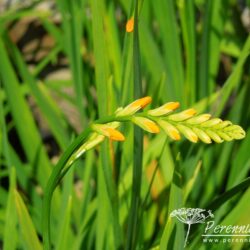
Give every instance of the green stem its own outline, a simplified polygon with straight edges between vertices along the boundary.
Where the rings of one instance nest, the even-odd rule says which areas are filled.
[[[60,159],[59,161],[54,168],[46,186],[44,197],[43,209],[42,213],[43,213],[42,219],[43,217],[43,239],[44,249],[46,250],[50,250],[51,248],[50,233],[50,214],[51,202],[53,194],[54,191],[59,181],[63,176],[60,175],[63,169],[71,155],[75,152],[76,149],[80,147],[85,139],[87,138],[91,131],[91,128],[89,127],[81,134],[74,141],[67,149]],[[63,173],[66,174],[66,172]]]
[[[72,143],[63,154],[60,159],[56,165],[53,169],[47,184],[46,187],[44,196],[42,216],[43,220],[43,226],[42,224],[43,234],[43,242],[45,250],[51,250],[50,229],[50,214],[51,202],[54,191],[56,187],[60,181],[68,171],[70,168],[70,166],[65,167],[69,159],[74,152],[83,144],[86,139],[90,134],[92,130],[91,125],[81,133]],[[97,123],[101,124],[103,123],[107,123],[115,121],[125,121],[130,118],[117,118],[114,116],[108,116],[101,119],[95,121],[95,125]]]
[[[139,229],[139,218],[140,196],[141,187],[142,165],[143,139],[143,133],[141,129],[135,126],[134,131],[134,153],[133,172],[132,191],[131,204],[128,223],[128,232],[126,248],[128,250],[132,250],[136,248]],[[133,46],[134,80],[134,99],[139,99],[142,95],[141,77],[140,66],[140,51],[139,46],[138,23],[138,0],[135,1],[134,34]]]

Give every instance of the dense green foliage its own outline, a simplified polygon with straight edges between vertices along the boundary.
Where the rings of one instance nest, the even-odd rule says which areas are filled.
[[[58,185],[54,193],[51,206],[51,241],[55,250],[120,249],[183,249],[187,229],[186,225],[170,215],[173,210],[185,207],[211,209],[219,225],[250,225],[249,211],[250,207],[250,153],[250,137],[249,132],[250,112],[249,97],[250,91],[249,62],[250,46],[249,25],[244,14],[250,8],[249,1],[245,5],[235,0],[176,0],[138,0],[138,27],[136,14],[134,32],[126,33],[126,21],[134,15],[137,1],[129,0],[57,0],[52,2],[54,8],[40,8],[44,1],[35,1],[21,8],[6,10],[0,14],[0,134],[1,141],[0,154],[0,249],[7,250],[21,249],[38,250],[43,248],[42,235],[44,193],[53,169],[61,156],[78,135],[87,128],[90,122],[114,113],[118,107],[123,107],[142,96],[151,96],[153,101],[149,108],[157,107],[167,102],[175,101],[181,104],[180,110],[193,107],[200,113],[208,113],[240,125],[247,132],[243,141],[204,144],[200,142],[193,144],[186,140],[174,141],[162,131],[154,136],[129,123],[123,124],[120,130],[126,137],[125,142],[114,142],[107,139],[99,146],[89,151],[76,161]],[[250,242],[203,243],[204,224],[192,226],[186,249],[249,249]]]

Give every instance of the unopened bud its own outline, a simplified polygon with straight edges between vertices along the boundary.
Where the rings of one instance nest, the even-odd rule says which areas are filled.
[[[187,123],[194,125],[203,123],[204,122],[205,122],[210,119],[211,115],[209,114],[200,114],[202,115],[198,115],[187,120]]]
[[[198,137],[189,127],[179,124],[178,123],[177,127],[180,131],[183,135],[184,134],[185,137],[192,142],[196,143],[197,141],[198,143]]]
[[[153,133],[159,133],[160,131],[160,130],[156,123],[149,119],[144,117],[133,117],[132,120],[136,125],[140,126],[140,127],[148,132]]]
[[[168,116],[168,119],[174,121],[181,121],[186,120],[190,118],[196,114],[196,110],[191,108],[192,109],[188,109],[183,111],[179,113]]]
[[[147,96],[148,97],[144,97],[133,102],[124,108],[120,108],[116,111],[116,115],[117,117],[130,116],[134,114],[141,109],[142,109],[150,103],[151,103],[152,99],[151,97]]]
[[[159,122],[158,122],[161,127],[168,136],[174,140],[180,140],[181,138],[179,131],[171,124],[168,122],[164,120],[159,120]]]
[[[148,114],[152,116],[163,116],[168,114],[176,109],[180,106],[179,102],[170,102],[168,103],[167,103],[163,105],[158,108],[151,110],[148,111]]]

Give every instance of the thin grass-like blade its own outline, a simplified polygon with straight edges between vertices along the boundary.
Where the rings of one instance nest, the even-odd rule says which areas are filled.
[[[29,214],[26,206],[20,195],[17,191],[18,190],[13,190],[13,194],[15,199],[16,210],[18,215],[18,219],[21,232],[22,242],[25,247],[25,249],[30,250],[34,250],[34,249],[38,250],[42,250],[42,247],[37,236],[35,227]]]

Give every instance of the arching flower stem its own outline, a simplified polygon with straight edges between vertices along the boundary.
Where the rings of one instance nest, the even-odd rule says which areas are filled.
[[[62,178],[63,178],[70,168],[72,164],[67,164],[69,159],[73,154],[85,141],[92,132],[92,124],[103,124],[115,121],[129,121],[129,117],[115,117],[113,114],[112,116],[108,116],[104,118],[96,120],[95,122],[89,125],[89,127],[84,130],[71,144],[63,154],[60,158],[58,162],[53,169],[47,184],[44,195],[43,209],[42,213],[43,223],[42,227],[43,231],[43,242],[45,250],[51,250],[50,229],[50,212],[51,202],[54,191],[56,187],[59,183]]]
[[[204,114],[195,116],[196,111],[193,109],[188,109],[178,113],[167,115],[176,109],[180,105],[177,103],[168,103],[156,109],[139,113],[135,113],[143,108],[151,102],[151,97],[145,97],[137,100],[131,104],[124,108],[119,108],[115,114],[99,119],[90,124],[72,143],[63,154],[57,164],[53,169],[45,190],[43,208],[43,232],[44,250],[51,250],[50,235],[50,206],[54,190],[60,181],[68,171],[75,160],[88,150],[100,143],[107,137],[112,140],[119,141],[125,140],[125,136],[116,129],[123,122],[132,122],[150,133],[159,133],[160,127],[174,140],[179,140],[181,132],[189,141],[196,143],[199,139],[205,143],[211,143],[211,139],[217,143],[234,140],[239,140],[245,138],[245,131],[238,125],[234,125],[229,121],[223,121],[218,118],[210,119],[210,114]],[[179,220],[191,221],[198,223],[204,220],[203,216],[194,215],[193,218],[183,218],[181,213]]]

